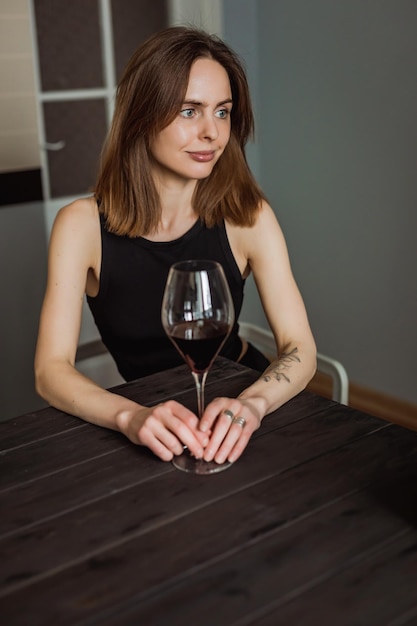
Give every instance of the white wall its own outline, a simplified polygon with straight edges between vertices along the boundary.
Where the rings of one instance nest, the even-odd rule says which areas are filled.
[[[0,9],[0,172],[6,172],[39,168],[40,162],[36,94],[32,53],[32,45],[29,4],[27,0],[1,0]]]
[[[416,79],[417,39],[417,3],[404,0],[393,2],[378,0],[278,0],[248,1],[224,0],[224,37],[253,60],[249,42],[257,43],[257,114],[259,149],[258,162],[259,179],[275,209],[286,235],[295,274],[304,296],[319,350],[340,359],[345,365],[352,381],[411,402],[417,402],[416,328],[417,312],[416,248],[417,206],[417,86]],[[252,302],[247,305],[248,317],[259,318],[259,310]],[[257,20],[243,19],[254,13]]]

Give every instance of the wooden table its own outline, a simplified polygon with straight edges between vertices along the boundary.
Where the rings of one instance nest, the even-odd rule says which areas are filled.
[[[233,626],[249,624],[269,626],[417,624],[417,434],[304,391],[265,420],[240,460],[229,470],[209,477],[185,474],[158,460],[146,449],[134,446],[117,433],[95,427],[51,408],[28,414],[0,425],[0,556],[0,622],[5,626],[104,624],[151,626]],[[119,387],[117,392],[150,404],[172,396],[195,409],[195,394],[190,373],[185,366]],[[258,376],[253,371],[219,358],[208,378],[207,398],[225,394],[235,395]]]

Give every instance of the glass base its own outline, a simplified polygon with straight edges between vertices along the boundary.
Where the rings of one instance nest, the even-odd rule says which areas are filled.
[[[173,458],[172,463],[179,470],[200,475],[206,475],[220,472],[230,467],[232,463],[228,461],[224,463],[220,464],[213,461],[208,462],[201,459],[197,459],[185,448],[182,454]]]

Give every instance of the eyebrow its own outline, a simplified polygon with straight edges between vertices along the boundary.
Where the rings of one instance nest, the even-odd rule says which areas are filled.
[[[190,105],[206,107],[208,106],[208,103],[190,99],[186,100],[181,104],[186,105]],[[217,107],[227,104],[233,104],[233,102],[232,98],[228,98],[216,104],[216,108]]]

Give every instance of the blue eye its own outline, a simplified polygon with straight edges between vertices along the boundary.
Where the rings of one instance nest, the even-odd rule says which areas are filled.
[[[195,113],[195,109],[191,108],[187,108],[180,111],[180,115],[185,118],[189,118],[193,117],[194,113]]]
[[[216,112],[216,116],[220,118],[221,119],[225,119],[229,116],[229,112],[230,113],[228,109],[221,109]]]

